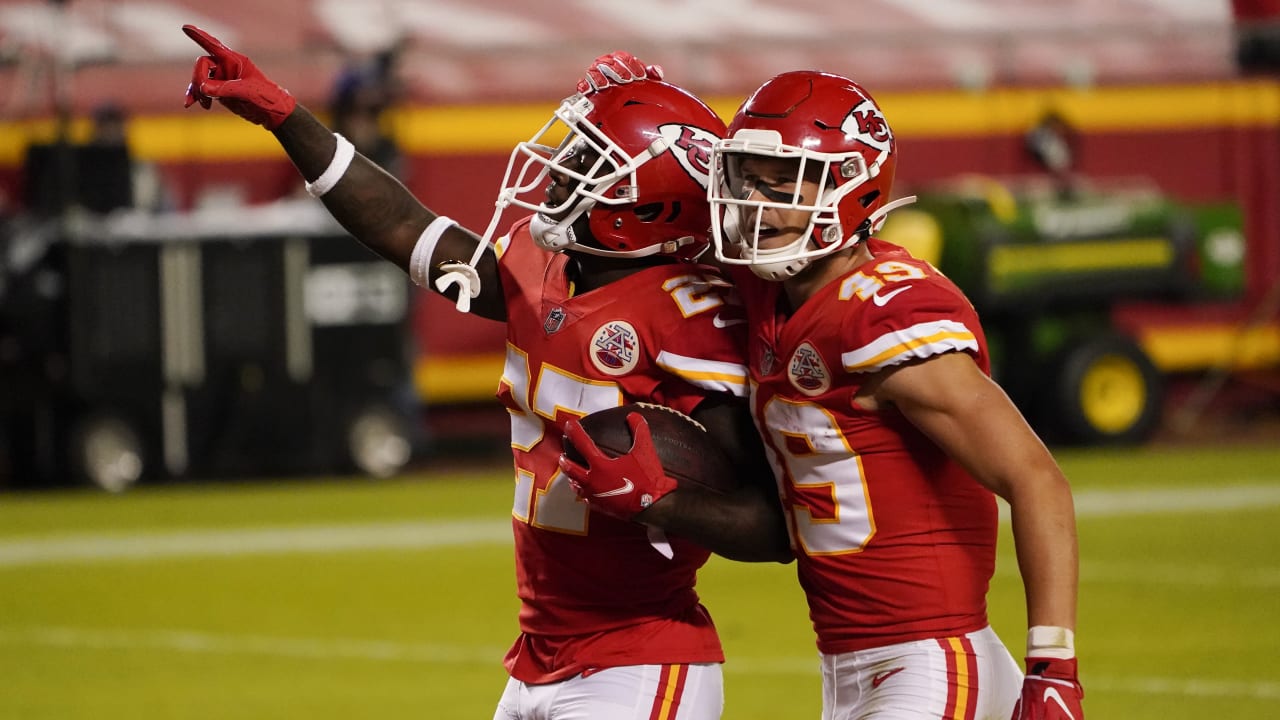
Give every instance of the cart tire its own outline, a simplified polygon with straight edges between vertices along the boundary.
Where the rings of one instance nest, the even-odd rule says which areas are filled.
[[[1086,445],[1132,445],[1148,440],[1160,423],[1164,389],[1161,375],[1141,348],[1131,339],[1121,335],[1109,334],[1070,344],[1061,357],[1056,374],[1056,420],[1065,441]]]

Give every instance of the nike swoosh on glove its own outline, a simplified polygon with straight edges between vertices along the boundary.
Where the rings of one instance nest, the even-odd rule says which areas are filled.
[[[626,418],[632,434],[632,448],[626,453],[615,458],[599,448],[583,428],[578,419],[569,420],[564,427],[565,438],[581,455],[586,462],[585,466],[575,462],[562,453],[558,461],[561,470],[569,477],[571,486],[577,495],[596,511],[624,520],[629,520],[677,487],[677,483],[665,474],[653,444],[649,425],[641,414],[632,412]]]
[[[183,25],[183,31],[210,55],[198,58],[194,66],[191,82],[186,91],[185,108],[197,103],[207,110],[215,99],[236,115],[270,130],[276,130],[296,108],[296,101],[289,92],[267,78],[248,57],[229,48],[210,34],[193,25]]]
[[[1084,694],[1077,675],[1077,662],[1075,658],[1063,659],[1028,657],[1026,661],[1027,672],[1020,697],[1015,706],[1011,720],[1083,720],[1082,699]]]

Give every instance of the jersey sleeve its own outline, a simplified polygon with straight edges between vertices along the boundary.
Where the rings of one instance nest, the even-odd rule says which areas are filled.
[[[654,363],[670,377],[656,390],[662,403],[687,413],[711,393],[726,393],[745,398],[747,391],[747,369],[744,362],[746,338],[745,316],[732,287],[718,275],[710,272],[699,272],[683,278],[675,277],[666,281],[674,301],[667,310],[669,315],[660,322],[659,341],[654,353]],[[676,292],[671,292],[673,283],[677,283]]]
[[[843,333],[845,350],[841,354],[842,367],[849,373],[869,373],[910,361],[952,352],[968,352],[978,360],[983,353],[980,330],[975,312],[966,298],[948,282],[936,275],[887,284],[845,315]]]

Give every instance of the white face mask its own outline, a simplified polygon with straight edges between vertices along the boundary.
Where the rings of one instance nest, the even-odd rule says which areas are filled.
[[[713,238],[717,258],[724,263],[750,266],[759,277],[780,281],[795,275],[816,259],[858,242],[854,228],[842,228],[838,212],[840,201],[873,176],[860,153],[834,155],[783,144],[775,131],[740,130],[734,137],[717,142],[713,148],[713,180],[708,194],[712,206]],[[772,217],[807,217],[797,237],[783,246],[769,247],[769,238],[780,231],[763,223],[767,209]],[[769,174],[762,179],[752,175],[753,169]],[[836,186],[836,171],[846,180]]]
[[[742,231],[740,218],[746,211],[741,208],[730,208],[723,211],[723,217],[714,236],[717,259],[728,264],[747,264],[755,275],[769,281],[782,281],[794,276],[810,264],[812,258],[803,256],[803,249],[810,244],[809,232],[802,233],[792,242],[784,246],[771,249],[763,249],[745,239]],[[756,223],[747,223],[751,227],[750,234],[753,238],[759,238],[759,228]],[[731,253],[734,258],[728,258],[725,253]],[[757,210],[755,217],[760,218]]]
[[[507,207],[514,206],[533,212],[535,225],[534,238],[544,249],[556,251],[572,245],[575,237],[570,228],[577,219],[597,205],[625,205],[635,201],[635,171],[639,163],[599,131],[585,118],[594,109],[589,97],[574,95],[564,100],[551,118],[529,141],[518,143],[512,152],[496,202],[495,216],[489,227],[496,229],[497,219]],[[569,188],[567,197],[553,205],[544,192],[552,180],[552,172],[561,177]]]
[[[856,245],[878,230],[890,210],[915,201],[914,197],[899,199],[874,210],[858,227],[843,227],[840,217],[840,205],[877,175],[888,152],[887,148],[869,164],[860,152],[824,153],[782,143],[777,131],[744,129],[713,145],[712,167],[713,179],[708,195],[712,207],[713,241],[717,259],[726,264],[748,265],[757,276],[774,282],[789,279],[810,265],[814,260]],[[779,247],[768,247],[769,238],[780,231],[764,224],[765,210],[772,210],[774,216],[797,217],[799,213],[808,214],[804,226],[795,239]],[[771,177],[755,178],[750,175],[753,166],[765,169]]]

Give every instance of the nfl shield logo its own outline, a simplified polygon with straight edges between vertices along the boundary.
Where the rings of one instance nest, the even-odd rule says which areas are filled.
[[[773,372],[775,368],[775,356],[772,347],[765,345],[760,352],[759,365],[759,371],[761,376],[767,376]]]
[[[565,311],[560,307],[555,307],[547,315],[544,321],[544,332],[548,335],[553,334],[560,330],[565,318]]]

